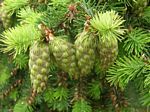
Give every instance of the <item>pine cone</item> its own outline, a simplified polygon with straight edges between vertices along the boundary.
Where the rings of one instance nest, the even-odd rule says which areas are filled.
[[[97,34],[98,34],[97,43],[98,58],[100,62],[99,67],[103,72],[107,70],[114,62],[117,56],[118,52],[118,40],[122,40],[123,38],[123,36],[122,36],[125,32],[125,30],[122,25],[124,22],[123,18],[120,16],[119,15],[119,14],[112,10],[112,11],[101,12],[96,14],[90,21],[91,26],[96,30],[98,31]]]
[[[98,50],[99,57],[100,63],[100,69],[103,71],[105,71],[113,64],[117,57],[118,51],[118,43],[116,38],[110,38],[109,40],[107,39],[99,41]]]
[[[95,39],[92,34],[89,34],[89,33],[85,31],[81,33],[82,34],[77,35],[77,38],[75,42],[76,51],[76,55],[78,62],[78,66],[80,69],[81,74],[82,76],[86,75],[90,73],[92,68],[93,68],[95,60],[95,47],[94,43],[95,45],[94,39]]]
[[[79,71],[76,63],[75,50],[74,46],[72,44],[61,38],[54,38],[54,40],[52,40],[50,46],[52,47],[50,47],[53,54],[55,58],[56,62],[58,66],[59,67],[66,72],[68,72],[71,77],[74,76],[74,78],[77,78],[78,77],[78,73]]]
[[[41,92],[46,88],[46,84],[48,79],[49,68],[50,64],[50,57],[49,53],[50,55],[48,44],[45,43],[35,42],[31,48],[30,49],[30,53],[29,66],[30,72],[31,84],[32,82],[33,89],[37,91],[37,93]]]

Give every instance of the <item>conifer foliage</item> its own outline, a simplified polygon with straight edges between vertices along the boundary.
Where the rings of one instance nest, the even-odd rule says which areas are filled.
[[[0,112],[150,112],[150,0],[3,0],[0,4],[0,58]]]

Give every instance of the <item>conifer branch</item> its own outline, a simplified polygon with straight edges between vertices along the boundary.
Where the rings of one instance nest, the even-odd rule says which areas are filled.
[[[28,60],[29,58],[27,54],[21,53],[19,54],[17,54],[14,60],[13,61],[13,62],[17,68],[22,69],[26,67],[27,67]]]
[[[134,29],[129,33],[128,33],[126,41],[125,39],[124,47],[125,51],[129,54],[132,54],[139,55],[143,52],[146,51],[146,50],[148,46],[149,41],[150,43],[150,34],[147,32],[141,29]]]
[[[11,14],[13,14],[13,13],[21,8],[25,7],[28,3],[29,5],[29,0],[4,0],[4,9]]]
[[[5,31],[0,39],[0,42],[2,42],[1,45],[2,46],[1,51],[5,52],[3,53],[8,53],[15,56],[13,57],[16,57],[16,55],[21,53],[22,52],[26,52],[28,48],[32,43],[34,41],[39,39],[40,37],[40,33],[31,25],[21,25],[23,26],[18,26]]]
[[[145,78],[144,84],[146,89],[148,87],[150,87],[150,59],[149,62],[146,66],[145,69],[146,67],[145,71],[145,75],[146,73]],[[149,92],[150,92],[150,88],[149,88]]]
[[[150,93],[146,88],[145,91],[144,89],[142,93],[141,91],[141,96],[140,100],[142,104],[142,105],[147,106],[149,107],[150,105]]]
[[[146,7],[148,8],[145,8],[143,13],[141,17],[146,23],[150,24],[150,20],[149,22],[150,18],[150,6]]]
[[[23,8],[20,12],[19,10],[18,16],[20,19],[22,24],[29,24],[36,25],[42,22],[42,17],[44,14],[36,12],[30,8],[28,7],[24,9]]]
[[[121,87],[123,90],[124,88],[128,83],[128,82],[141,75],[144,71],[145,64],[144,63],[142,60],[134,56],[135,57],[127,57],[121,58],[118,60],[116,62],[108,71],[107,79],[110,84],[113,85]]]
[[[1,68],[0,75],[0,91],[2,89],[4,85],[8,83],[8,79],[11,77],[10,72],[7,65],[3,63],[1,61],[0,63],[1,63],[3,64],[0,64],[0,70]]]
[[[88,112],[92,112],[92,109],[90,105],[89,107],[89,103],[83,99],[81,99],[76,102],[75,103],[73,107],[73,108],[72,112],[83,112],[81,111]]]
[[[34,112],[32,107],[26,102],[23,100],[19,100],[14,107],[13,112]]]
[[[101,86],[102,86],[99,80],[96,80],[92,81],[90,84],[89,82],[88,90],[88,94],[94,99],[100,99],[102,90],[101,91]]]
[[[133,0],[118,0],[119,2],[123,2],[124,4],[128,6],[132,6],[132,2],[136,2],[136,0],[131,1]]]

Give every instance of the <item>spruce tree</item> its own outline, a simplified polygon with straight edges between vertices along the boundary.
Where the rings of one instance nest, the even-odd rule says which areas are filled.
[[[0,112],[150,112],[150,0],[2,0],[0,3],[0,46],[0,69]]]

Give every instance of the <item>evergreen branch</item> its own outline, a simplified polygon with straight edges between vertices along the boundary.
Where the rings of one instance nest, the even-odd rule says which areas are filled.
[[[146,67],[146,75],[144,83],[145,87],[146,87],[150,87],[150,69],[150,64],[148,65]],[[149,88],[149,92],[150,90],[150,88]],[[149,62],[150,63],[150,59]]]
[[[149,24],[150,24],[150,20],[149,22],[150,18],[150,6],[146,7],[148,8],[145,8],[143,13],[141,17],[143,20]]]
[[[107,79],[110,84],[113,85],[121,87],[123,90],[124,88],[128,83],[130,81],[142,74],[145,66],[144,62],[140,59],[136,57],[125,57],[123,58],[122,58],[116,61],[116,65],[115,63],[108,71],[109,74],[107,75]]]
[[[92,109],[88,102],[83,99],[81,99],[76,102],[75,103],[73,106],[73,108],[72,112],[92,112]]]
[[[18,26],[5,31],[0,39],[0,42],[2,42],[2,44],[0,44],[2,46],[1,50],[5,53],[9,53],[14,55],[15,58],[16,56],[16,55],[21,53],[22,52],[26,52],[28,48],[32,43],[35,39],[36,40],[40,38],[40,33],[31,25],[21,25],[23,26]]]
[[[143,97],[140,98],[142,105],[146,106],[150,106],[150,92],[147,90],[146,90],[140,95]]]
[[[59,111],[67,110],[69,105],[68,102],[68,89],[67,89],[63,87],[59,87],[57,88],[56,88],[53,96],[54,96],[53,102],[52,106],[53,104],[53,109],[56,110],[57,109]]]
[[[8,95],[13,98],[14,98],[15,101],[17,97],[16,95],[18,95],[18,91],[15,89],[22,84],[22,80],[20,79],[19,79],[17,80],[10,85],[12,86],[9,86],[9,87],[3,94],[4,99],[6,97],[8,97]]]
[[[149,41],[150,43],[150,34],[145,31],[144,31],[141,29],[134,29],[134,30],[129,33],[128,32],[127,39],[125,41],[124,48],[126,52],[127,50],[127,53],[132,54],[138,55],[142,53],[144,50],[145,52],[148,46]]]
[[[13,63],[14,63],[16,67],[22,69],[26,67],[28,62],[28,58],[29,58],[26,54],[22,53],[20,55],[19,53],[13,61]]]
[[[126,97],[127,101],[128,99],[128,105],[129,103],[130,107],[134,107],[132,108],[137,107],[141,105],[140,102],[140,94],[142,90],[143,92],[143,89],[139,90],[140,86],[139,88],[139,85],[137,85],[138,83],[141,84],[138,82],[142,80],[140,79],[136,79],[134,80],[129,82],[126,87],[124,91],[124,93]]]
[[[54,6],[49,5],[47,9],[46,13],[43,18],[43,23],[47,26],[51,28],[55,28],[56,27],[57,29],[59,24],[60,26],[60,23],[63,23],[61,22],[65,20],[65,15],[67,11],[67,7],[66,9],[67,6],[63,6],[63,4],[57,4],[56,7],[53,3]]]
[[[13,110],[13,112],[33,112],[33,108],[25,102],[23,101],[18,101],[15,106]]]
[[[4,84],[8,82],[8,80],[11,76],[10,77],[10,72],[7,65],[1,64],[0,65],[0,70],[1,68],[0,75],[0,90],[1,88]]]
[[[150,86],[150,73],[146,75],[146,78],[144,82],[146,87]]]
[[[54,90],[53,89],[49,87],[45,92],[44,94],[44,98],[45,102],[50,103],[50,105],[53,101],[54,95]]]
[[[52,104],[52,106],[53,110],[63,111],[67,111],[69,106],[69,104],[67,100],[63,99],[64,100],[54,100]]]
[[[122,2],[112,2],[114,3],[111,2],[106,5],[106,9],[104,10],[114,10],[123,16],[127,13],[127,8],[126,3]]]
[[[62,5],[63,6],[67,6],[67,4],[68,4],[72,1],[70,0],[51,0],[51,4],[50,2],[49,5],[57,6]]]
[[[124,22],[123,18],[118,15],[119,14],[114,11],[107,11],[104,13],[100,12],[93,17],[90,22],[92,27],[97,30],[98,30],[98,31],[100,34],[102,39],[116,38],[120,40],[120,38],[124,38],[121,36],[125,33],[125,29],[123,29],[123,25],[122,25]]]
[[[63,100],[68,98],[68,90],[67,89],[62,87],[57,87],[59,88],[56,88],[54,95],[55,99],[58,100]]]
[[[89,84],[88,93],[93,99],[100,99],[101,93],[101,86],[99,80],[96,80],[94,81]]]
[[[135,0],[118,0],[119,2],[123,2],[124,4],[128,6],[132,6],[132,1],[135,2],[137,1]]]
[[[101,7],[105,7],[101,4],[102,1],[95,2],[97,1],[95,0],[84,0],[81,2],[81,6],[85,11],[88,15],[93,16],[94,16],[94,10],[98,10],[103,8]]]
[[[24,9],[23,8],[20,12],[19,10],[18,17],[20,18],[21,22],[21,23],[25,24],[23,23],[28,24],[34,24],[32,25],[41,23],[42,19],[42,16],[43,14],[35,12],[35,11],[28,7]]]
[[[57,110],[62,111],[67,110],[69,105],[68,100],[68,90],[67,89],[62,87],[59,87],[54,90],[51,88],[48,89],[44,95],[44,99],[48,104],[49,107],[53,108],[53,110]]]
[[[11,14],[16,11],[23,7],[25,7],[28,3],[29,5],[29,0],[4,0],[4,8],[6,11],[11,13]]]
[[[10,99],[17,100],[18,96],[19,96],[19,92],[18,92],[17,88],[14,88],[11,92],[9,96]]]

